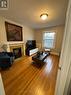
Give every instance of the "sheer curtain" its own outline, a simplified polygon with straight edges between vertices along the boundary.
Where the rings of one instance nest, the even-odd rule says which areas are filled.
[[[49,49],[53,49],[55,46],[55,32],[44,32],[43,35],[43,47]]]

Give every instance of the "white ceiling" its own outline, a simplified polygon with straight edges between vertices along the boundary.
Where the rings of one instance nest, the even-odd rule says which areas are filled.
[[[9,0],[9,6],[8,10],[0,10],[0,15],[1,15],[7,18],[8,19],[12,20],[17,22],[28,26],[34,28],[40,28],[53,26],[57,25],[64,24],[65,20],[65,16],[68,2],[68,0]],[[48,17],[47,21],[43,21],[40,19],[40,15],[43,13],[48,13]]]

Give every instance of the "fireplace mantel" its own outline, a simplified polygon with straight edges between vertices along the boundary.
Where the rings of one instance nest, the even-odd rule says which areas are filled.
[[[22,56],[26,55],[23,53],[25,53],[24,50],[24,43],[22,42],[16,43],[18,42],[13,42],[15,43],[7,43],[8,49],[9,52],[13,52],[13,49],[17,48],[21,48],[22,54]]]

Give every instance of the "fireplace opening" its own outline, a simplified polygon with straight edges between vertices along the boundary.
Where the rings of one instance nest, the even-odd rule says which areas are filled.
[[[21,48],[15,48],[14,47],[13,52],[15,56],[15,59],[19,58],[23,55],[22,54]]]

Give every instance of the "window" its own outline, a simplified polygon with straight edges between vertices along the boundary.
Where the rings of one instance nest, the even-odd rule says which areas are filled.
[[[43,36],[43,44],[44,48],[49,48],[50,49],[55,47],[55,32],[45,32]]]

